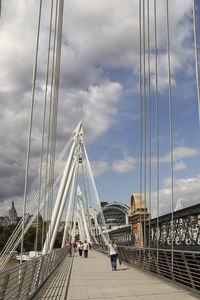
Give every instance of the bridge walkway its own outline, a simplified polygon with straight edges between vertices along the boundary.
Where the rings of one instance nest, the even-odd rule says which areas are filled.
[[[165,280],[131,267],[126,264],[118,265],[117,270],[112,272],[109,258],[104,253],[93,250],[89,252],[88,258],[79,257],[77,252],[74,258],[71,276],[67,296],[67,300],[84,300],[89,299],[96,300],[100,300],[104,299],[109,300],[166,300],[195,300],[200,298],[179,286],[173,284],[172,282]]]

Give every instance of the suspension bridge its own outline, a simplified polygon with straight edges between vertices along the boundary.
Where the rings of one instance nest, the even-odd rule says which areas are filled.
[[[169,115],[171,179],[171,193],[168,198],[171,203],[171,212],[165,216],[160,217],[159,208],[162,201],[159,191],[159,158],[158,107],[159,101],[158,80],[157,1],[138,0],[139,72],[140,132],[140,180],[139,193],[131,198],[131,207],[126,226],[113,230],[109,230],[106,222],[86,147],[84,135],[84,124],[80,121],[75,128],[66,144],[58,156],[56,150],[59,97],[64,0],[51,1],[49,28],[47,61],[45,78],[42,126],[40,130],[41,136],[41,153],[39,166],[38,187],[36,194],[29,199],[28,191],[30,172],[31,153],[33,145],[34,115],[38,71],[40,36],[43,0],[39,0],[38,22],[34,64],[25,176],[23,210],[23,215],[0,253],[0,299],[115,299],[189,299],[200,299],[200,239],[199,206],[192,206],[186,210],[182,209],[180,200],[174,210],[174,169],[173,146],[171,57],[170,46],[170,20],[168,0],[165,1],[166,7],[165,13],[169,99]],[[148,111],[146,101],[151,101],[150,66],[150,10],[151,10],[154,30],[155,86],[154,94],[155,98],[156,126],[156,175],[157,189],[156,198],[157,206],[153,217],[151,198],[151,117],[147,118]],[[199,59],[197,17],[197,1],[193,0],[193,28],[196,69],[197,97],[200,109]],[[24,238],[35,221],[37,220],[33,257],[24,263]],[[68,245],[75,241],[86,241],[93,244],[87,259],[69,251]],[[115,239],[118,249],[117,273],[112,271],[107,253],[110,239]],[[55,250],[55,243],[60,224],[64,219],[64,226],[61,247]],[[20,263],[10,268],[6,266],[17,249],[20,250]],[[147,189],[147,126],[149,130],[149,160],[148,164],[149,176],[149,185]],[[39,233],[39,215],[43,215],[41,237]],[[3,1],[0,1],[0,14],[3,15]],[[187,231],[185,223],[190,224]]]

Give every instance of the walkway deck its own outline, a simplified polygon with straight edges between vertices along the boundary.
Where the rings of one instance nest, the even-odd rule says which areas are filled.
[[[82,257],[75,256],[74,259],[71,277],[69,285],[67,300],[84,300],[89,299],[96,300],[100,300],[104,299],[109,300],[165,300],[195,300],[200,298],[196,296],[176,285],[163,279],[160,279],[152,275],[131,267],[125,264],[118,266],[118,270],[116,272],[111,270],[109,258],[106,255],[93,250],[89,252],[89,257],[86,259]]]

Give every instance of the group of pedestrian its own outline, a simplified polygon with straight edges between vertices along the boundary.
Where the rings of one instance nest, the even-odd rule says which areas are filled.
[[[80,241],[78,243],[75,241],[74,241],[71,246],[71,243],[67,242],[66,246],[68,251],[68,253],[71,257],[72,253],[71,252],[72,250],[70,249],[73,249],[73,254],[76,255],[74,254],[78,251],[80,257],[84,252],[84,258],[87,258],[88,256],[88,252],[89,248],[91,251],[92,244],[91,242],[87,242],[87,240],[84,240],[84,242]]]
[[[71,250],[73,247],[73,250],[74,256],[77,251],[78,251],[80,257],[84,252],[84,258],[87,258],[88,256],[88,252],[89,248],[91,250],[92,245],[91,242],[87,242],[87,240],[84,240],[84,242],[80,241],[78,243],[74,241],[71,246],[71,243],[67,242],[66,246],[68,251],[69,256],[73,255],[72,254]],[[110,258],[111,265],[112,269],[112,271],[116,271],[117,269],[117,263],[118,251],[116,243],[115,244],[114,240],[111,240],[109,245],[108,248],[108,255]],[[119,262],[121,265],[120,261]]]

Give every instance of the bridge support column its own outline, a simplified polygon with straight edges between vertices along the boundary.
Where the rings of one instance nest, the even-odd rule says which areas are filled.
[[[53,211],[52,216],[47,235],[44,245],[43,250],[43,254],[47,254],[49,250],[50,252],[51,247],[50,245],[53,233],[55,230],[55,225],[58,218],[58,215],[60,210],[60,206],[62,202],[63,196],[65,189],[66,184],[68,180],[70,169],[73,159],[74,154],[78,139],[80,136],[80,134],[82,127],[81,121],[74,131],[74,139],[70,152],[66,165],[61,182],[58,193]]]
[[[55,226],[53,228],[52,235],[51,237],[49,251],[52,251],[55,241],[59,224],[60,221],[62,216],[65,204],[68,194],[72,178],[73,173],[74,171],[76,160],[73,162],[73,166],[71,168],[66,185],[63,197],[61,201],[59,210],[57,218],[54,223],[55,223]]]
[[[67,235],[67,231],[70,214],[72,212],[72,208],[73,198],[74,188],[73,188],[74,186],[76,174],[76,170],[74,173],[74,175],[72,181],[72,185],[70,186],[72,186],[70,195],[68,207],[67,214],[65,222],[65,226],[64,231],[62,243],[62,248],[65,247],[66,243]]]

